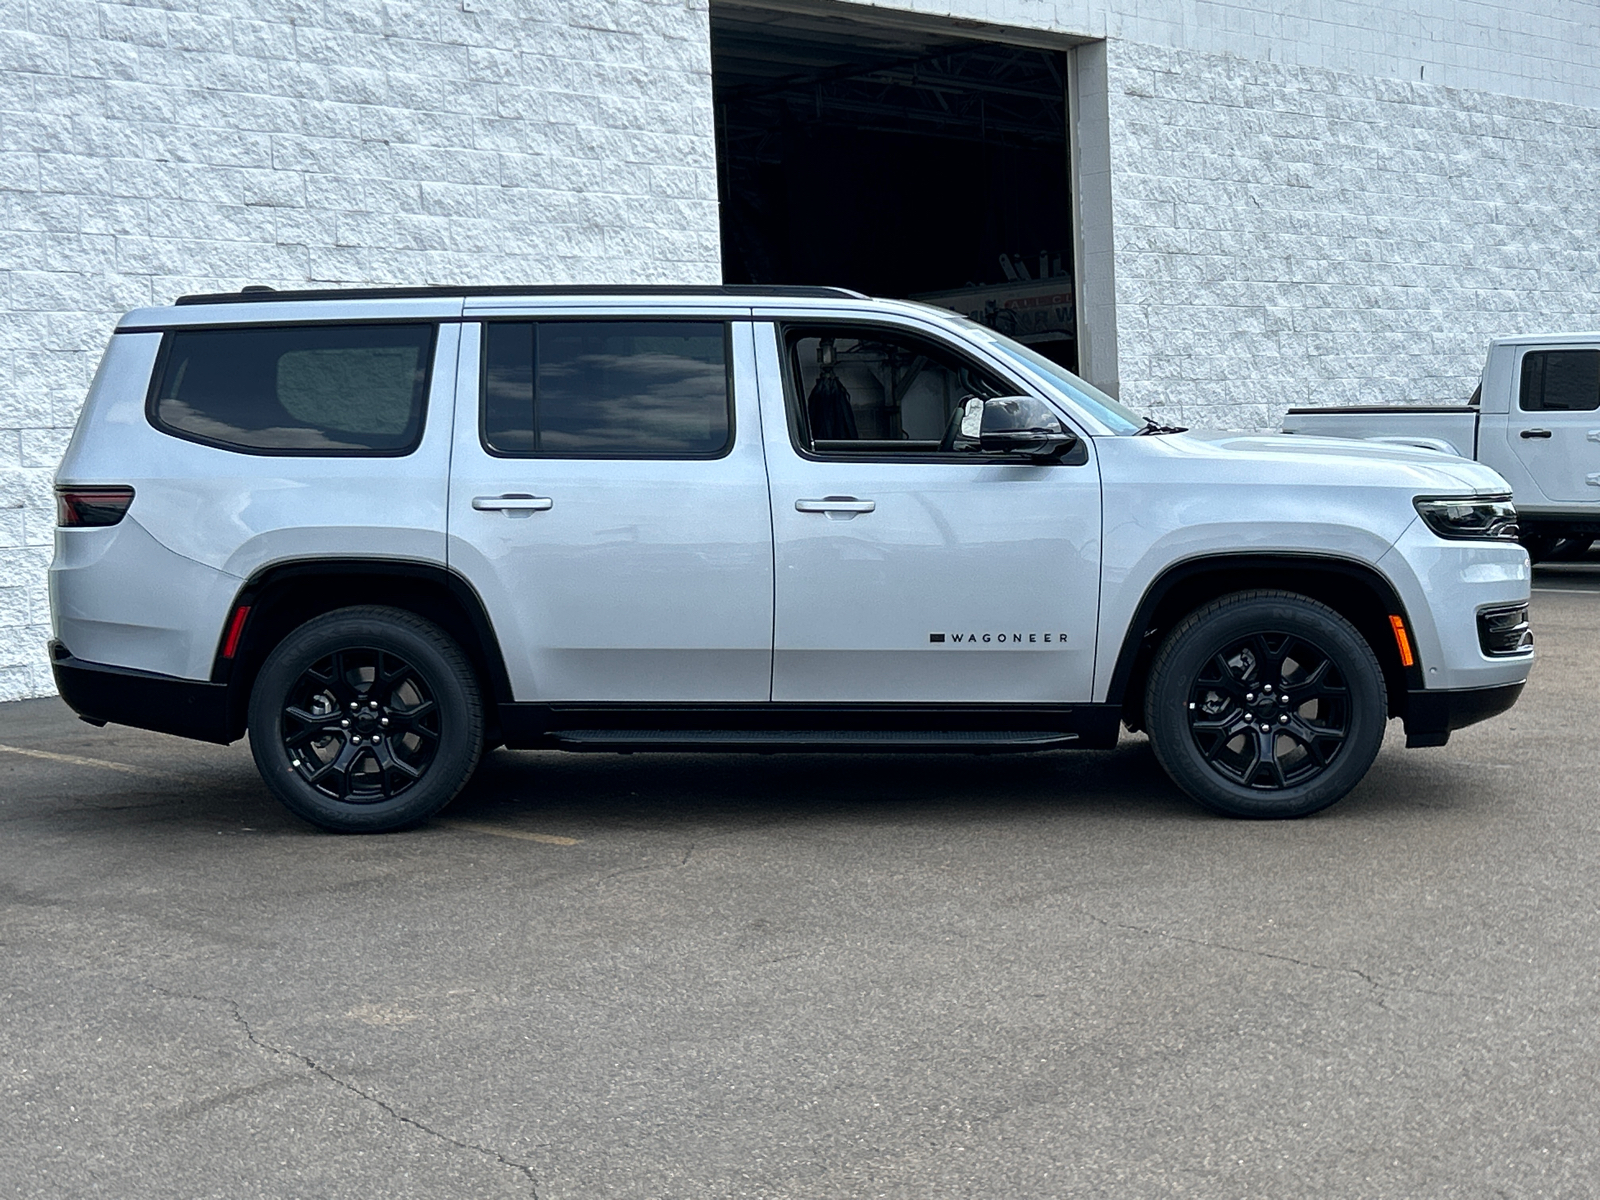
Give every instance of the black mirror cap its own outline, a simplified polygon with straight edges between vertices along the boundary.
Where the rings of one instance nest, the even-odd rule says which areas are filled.
[[[1055,462],[1073,450],[1079,443],[1078,437],[1064,426],[1052,410],[1039,399],[1024,396],[990,398],[984,402],[980,438],[980,449],[985,452],[1022,454],[1040,461]]]

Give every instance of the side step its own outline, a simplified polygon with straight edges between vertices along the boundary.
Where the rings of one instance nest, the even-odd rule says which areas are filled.
[[[1079,739],[1076,733],[1061,731],[981,731],[679,730],[579,729],[554,731],[549,735],[560,749],[583,752],[648,752],[730,751],[751,752],[895,752],[1025,752],[1068,748]]]

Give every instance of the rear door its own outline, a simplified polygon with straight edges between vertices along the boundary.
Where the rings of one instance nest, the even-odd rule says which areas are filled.
[[[769,700],[772,609],[772,543],[749,323],[717,312],[581,317],[527,311],[498,313],[464,326],[449,504],[449,564],[478,590],[496,630],[517,700],[547,702],[736,702]]]
[[[1514,378],[1516,399],[1511,409],[1507,435],[1511,451],[1547,499],[1559,503],[1600,503],[1600,347],[1531,348],[1524,350]]]
[[[1017,384],[930,332],[888,322],[809,322],[756,327],[775,539],[776,577],[774,701],[850,704],[897,703],[956,705],[1077,703],[1091,700],[1099,585],[1101,530],[1100,481],[1090,438],[1066,461],[1050,465],[980,452],[959,427],[964,400],[1017,392]]]

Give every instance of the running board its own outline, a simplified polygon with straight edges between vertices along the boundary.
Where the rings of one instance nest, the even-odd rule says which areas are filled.
[[[1078,741],[1078,734],[1064,731],[971,731],[686,730],[580,729],[555,731],[549,735],[560,749],[571,751],[606,752],[656,751],[661,752],[714,751],[772,752],[851,752],[1026,752],[1067,748]]]

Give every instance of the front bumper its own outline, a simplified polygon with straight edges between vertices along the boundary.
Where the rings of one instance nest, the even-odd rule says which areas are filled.
[[[1452,731],[1477,723],[1506,711],[1515,704],[1526,684],[1526,679],[1514,683],[1478,688],[1447,690],[1414,689],[1408,692],[1404,723],[1407,748],[1445,746]]]
[[[115,723],[224,745],[238,739],[239,733],[232,728],[227,684],[181,678],[78,660],[57,640],[49,645],[57,689],[68,705],[84,719],[94,724]]]

